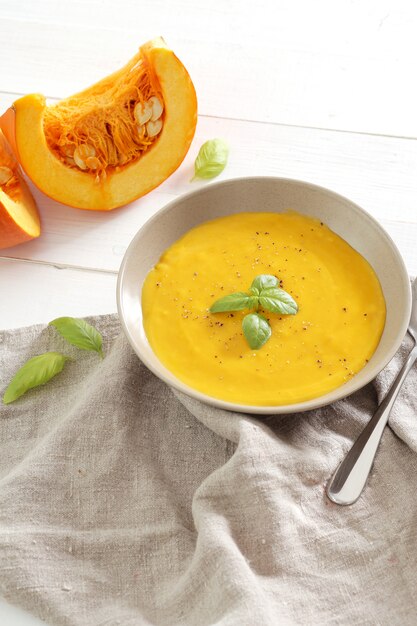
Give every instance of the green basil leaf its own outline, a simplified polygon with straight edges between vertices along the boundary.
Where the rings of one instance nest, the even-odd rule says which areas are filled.
[[[254,296],[249,296],[248,306],[247,307],[249,310],[254,309],[257,311],[259,306],[259,300],[258,296],[256,296],[252,295]]]
[[[14,376],[8,386],[3,396],[3,403],[8,404],[14,401],[29,390],[44,384],[61,372],[66,362],[69,358],[62,354],[55,352],[48,352],[29,359],[18,371]]]
[[[250,288],[251,293],[255,295],[259,296],[263,290],[275,287],[279,284],[278,280],[275,276],[271,275],[258,275],[253,281]]]
[[[267,319],[263,315],[256,313],[250,313],[243,318],[242,327],[244,335],[251,349],[255,350],[260,348],[267,342],[271,335],[271,328]]]
[[[296,314],[298,310],[298,306],[294,299],[285,291],[277,287],[274,288],[264,289],[259,296],[259,302],[261,307],[271,312],[287,315],[292,315]]]
[[[227,163],[229,150],[227,144],[221,139],[213,139],[204,143],[201,147],[195,161],[195,174],[193,180],[197,178],[209,179],[218,176],[224,169]]]
[[[242,310],[248,308],[254,308],[252,304],[250,307],[253,298],[246,294],[242,292],[238,292],[223,297],[216,301],[210,308],[210,312],[214,313],[232,311],[237,311]]]
[[[49,325],[54,326],[63,337],[67,341],[78,348],[85,350],[96,351],[103,359],[102,344],[102,336],[95,328],[83,320],[71,317],[61,317],[50,322]]]

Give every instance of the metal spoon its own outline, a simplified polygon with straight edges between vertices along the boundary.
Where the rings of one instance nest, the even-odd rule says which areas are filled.
[[[388,392],[370,421],[364,429],[329,482],[326,491],[329,498],[334,502],[341,505],[353,504],[360,496],[368,478],[383,431],[386,425],[393,405],[405,379],[417,358],[417,279],[415,279],[412,286],[412,311],[408,331],[414,340],[415,344],[407,359]]]

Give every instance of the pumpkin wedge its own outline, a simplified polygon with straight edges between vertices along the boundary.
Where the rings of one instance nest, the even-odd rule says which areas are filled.
[[[7,248],[40,236],[40,224],[39,215],[33,198],[19,171],[19,166],[3,134],[0,129],[0,248]]]
[[[147,193],[160,184],[181,164],[188,150],[195,132],[197,117],[197,103],[194,87],[186,69],[160,37],[144,44],[126,66],[87,89],[55,104],[47,106],[44,96],[37,94],[21,97],[0,120],[0,124],[16,152],[17,157],[28,176],[45,194],[60,202],[80,209],[110,210],[128,203]]]

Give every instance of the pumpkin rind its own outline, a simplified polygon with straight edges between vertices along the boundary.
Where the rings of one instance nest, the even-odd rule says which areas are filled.
[[[26,173],[43,192],[59,202],[78,208],[96,210],[110,210],[126,204],[149,192],[160,184],[177,169],[185,157],[194,135],[197,118],[197,102],[194,87],[185,67],[159,37],[141,47],[141,51],[149,63],[159,83],[164,101],[164,124],[155,144],[136,161],[107,173],[107,179],[96,182],[94,176],[67,166],[54,155],[47,143],[43,128],[43,116],[46,105],[43,95],[35,94],[22,97],[14,103],[14,129],[13,118],[9,111],[0,121],[12,145],[14,144],[18,159]],[[85,91],[94,90],[94,86]]]

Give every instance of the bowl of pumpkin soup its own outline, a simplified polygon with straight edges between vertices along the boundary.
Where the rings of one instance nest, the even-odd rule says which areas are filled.
[[[286,413],[313,409],[343,398],[371,381],[396,352],[406,331],[411,307],[410,285],[406,269],[396,246],[375,219],[351,201],[329,190],[297,180],[269,177],[253,177],[210,184],[177,199],[162,209],[141,228],[127,250],[119,272],[117,291],[118,310],[123,329],[133,349],[150,370],[171,386],[201,401],[224,409],[259,414]]]

